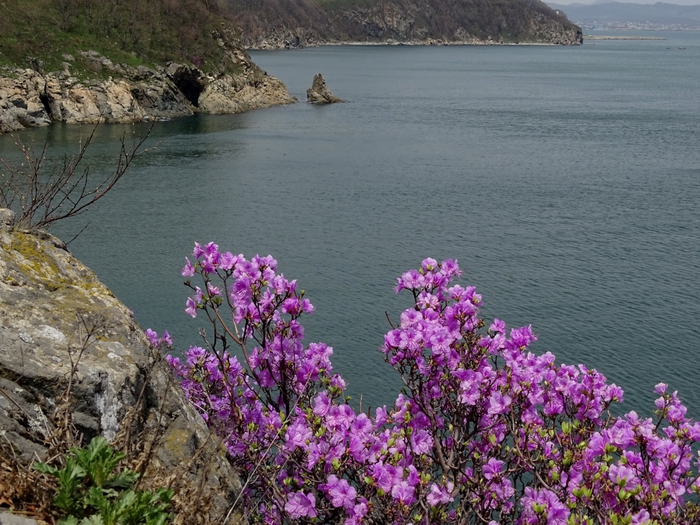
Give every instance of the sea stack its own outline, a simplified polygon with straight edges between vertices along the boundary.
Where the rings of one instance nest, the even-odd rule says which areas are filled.
[[[312,103],[321,104],[325,104],[343,102],[340,98],[334,96],[327,86],[326,82],[321,73],[319,73],[314,76],[312,87],[307,90],[307,100]]]

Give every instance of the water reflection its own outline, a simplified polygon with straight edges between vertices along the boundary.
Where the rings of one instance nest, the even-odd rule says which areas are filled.
[[[5,155],[13,149],[13,136],[25,143],[39,144],[50,143],[53,149],[67,148],[67,154],[72,150],[77,151],[80,144],[94,131],[93,144],[114,143],[124,138],[128,140],[134,137],[143,136],[150,131],[151,138],[159,140],[178,135],[198,135],[248,129],[249,114],[234,115],[197,115],[152,123],[146,122],[127,124],[79,125],[56,122],[49,126],[27,129],[10,134],[0,135],[0,154]]]

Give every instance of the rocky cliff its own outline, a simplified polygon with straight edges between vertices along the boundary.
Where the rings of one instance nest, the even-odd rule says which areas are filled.
[[[189,487],[201,487],[199,494],[183,492],[193,501],[180,501],[180,505],[208,506],[208,523],[223,523],[240,489],[239,482],[201,418],[185,400],[168,367],[153,349],[126,307],[82,264],[71,256],[62,242],[48,234],[13,229],[10,210],[0,210],[0,394],[0,460],[0,524],[3,508],[21,505],[20,483],[11,479],[13,470],[2,462],[9,457],[26,465],[35,460],[45,461],[56,452],[56,443],[62,439],[58,432],[66,417],[61,411],[66,402],[71,425],[87,441],[97,435],[151,453],[145,480],[156,477],[163,483],[190,483]],[[70,396],[64,396],[72,377]],[[92,332],[90,344],[85,347],[85,342]],[[174,523],[183,523],[183,515]],[[74,362],[78,366],[71,375]]]
[[[274,49],[349,42],[360,43],[459,44],[547,43],[572,45],[582,43],[582,30],[568,21],[564,15],[556,12],[539,0],[301,0],[278,7],[274,0],[242,1],[230,0],[236,14],[233,19],[242,27],[244,44],[247,48],[262,49]]]
[[[68,55],[62,73],[42,73],[36,70],[15,68],[7,70],[8,76],[0,77],[0,132],[9,132],[29,127],[47,125],[56,120],[72,124],[123,123],[163,119],[191,115],[196,112],[212,114],[238,113],[249,110],[295,102],[282,82],[257,68],[243,50],[231,50],[241,72],[235,75],[223,73],[214,76],[190,65],[171,63],[167,66],[154,69],[143,66],[137,68],[122,64],[117,64],[93,51],[83,54],[109,76],[105,79],[81,80],[72,74],[71,67],[74,57]]]

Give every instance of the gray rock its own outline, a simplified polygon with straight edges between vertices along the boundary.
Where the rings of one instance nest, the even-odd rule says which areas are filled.
[[[221,523],[240,490],[240,482],[203,421],[185,399],[167,364],[150,346],[144,334],[126,307],[82,264],[71,256],[62,242],[47,233],[0,229],[0,431],[24,463],[45,459],[49,441],[55,430],[54,416],[70,375],[71,363],[85,338],[86,329],[99,325],[99,335],[84,352],[77,367],[70,408],[74,425],[83,433],[85,442],[98,433],[111,440],[129,430],[133,441],[155,439],[154,455],[146,474],[195,480],[204,478],[213,495],[212,522]],[[134,405],[139,409],[125,419]]]
[[[46,83],[43,77],[36,71],[30,69],[22,70],[18,68],[15,72],[15,78],[0,78],[0,133],[18,130],[31,127],[48,125],[51,121],[41,98]]]
[[[294,102],[283,83],[263,72],[253,64],[246,52],[231,43],[232,36],[221,35],[220,40],[224,49],[224,62],[241,72],[236,75],[224,74],[223,70],[206,74],[195,66],[171,63],[165,68],[155,70],[142,66],[136,68],[123,64],[115,64],[95,51],[81,52],[82,57],[89,61],[91,70],[106,72],[112,75],[105,80],[82,82],[71,76],[70,64],[66,61],[62,72],[44,74],[32,69],[12,71],[14,77],[0,77],[0,133],[49,124],[53,121],[81,124],[138,122],[144,120],[159,120],[191,115],[196,112],[215,114],[224,113],[237,113],[249,110]]]
[[[32,519],[27,518],[9,513],[0,511],[0,525],[36,525],[39,523]]]
[[[307,90],[307,100],[312,103],[323,104],[343,102],[340,98],[334,96],[327,86],[324,78],[320,72],[314,76],[312,87]]]
[[[0,229],[7,229],[11,227],[14,223],[15,217],[15,212],[9,209],[5,208],[0,208]]]

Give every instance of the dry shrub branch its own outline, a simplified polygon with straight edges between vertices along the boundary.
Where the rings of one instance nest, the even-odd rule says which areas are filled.
[[[16,164],[0,158],[0,207],[11,209],[16,212],[16,225],[21,228],[34,229],[45,229],[60,220],[79,215],[109,192],[123,176],[137,155],[146,151],[143,147],[151,130],[142,137],[135,138],[128,147],[124,135],[121,139],[115,168],[107,174],[95,175],[85,163],[85,155],[95,136],[95,127],[80,148],[78,155],[64,158],[61,166],[47,171],[47,143],[39,151],[32,144],[26,145],[17,137],[13,135],[14,142],[20,154],[20,162]]]

